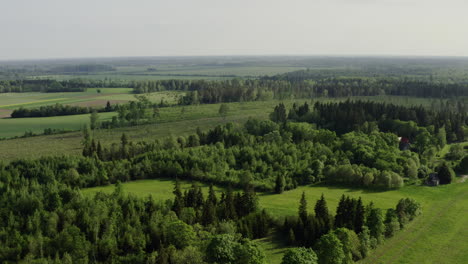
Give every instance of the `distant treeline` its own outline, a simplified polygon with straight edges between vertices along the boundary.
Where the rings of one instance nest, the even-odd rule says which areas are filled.
[[[377,125],[382,131],[391,132],[415,141],[420,131],[416,126],[427,127],[430,133],[434,134],[441,133],[445,140],[449,142],[462,141],[465,139],[465,127],[468,123],[468,106],[462,102],[458,102],[457,106],[448,106],[438,111],[427,109],[421,106],[417,106],[407,107],[390,104],[367,101],[354,101],[348,100],[344,102],[322,103],[317,101],[312,107],[306,103],[299,105],[294,104],[286,116],[286,110],[283,105],[277,106],[272,117],[277,121],[283,122],[286,119],[297,121],[303,121],[316,124],[319,127],[332,130],[340,134],[348,133],[354,130],[361,130]],[[401,121],[411,121],[410,123]]]
[[[47,72],[56,73],[90,73],[99,72],[112,71],[116,71],[114,70],[116,69],[109,65],[97,64],[81,64],[77,65],[66,65],[56,66],[48,70],[47,71]]]
[[[165,80],[143,81],[109,80],[94,80],[74,79],[66,81],[44,80],[30,80],[0,81],[0,92],[55,92],[82,91],[86,88],[97,87],[122,87],[133,88],[133,92],[137,94],[170,90],[186,91],[187,95],[181,100],[182,104],[214,103],[227,102],[254,101],[260,100],[325,97],[372,96],[381,95],[410,96],[422,97],[441,98],[468,96],[468,84],[458,83],[444,83],[436,81],[429,81],[392,78],[348,77],[330,77],[326,78],[308,75],[308,71],[300,71],[286,74],[258,79],[247,79],[215,80],[211,81],[203,80]]]
[[[77,106],[59,104],[37,107],[39,108],[22,108],[16,109],[11,113],[11,117],[14,118],[43,117],[62,116],[70,115],[74,115],[87,114],[93,111],[100,112],[111,112],[115,110],[115,106],[113,106],[107,101],[106,107],[96,108]]]
[[[181,90],[189,92],[182,100],[182,104],[212,103],[250,101],[274,99],[308,98],[321,97],[375,96],[380,95],[411,96],[421,97],[442,98],[464,96],[468,96],[468,84],[451,84],[428,81],[417,81],[394,79],[348,78],[304,79],[287,78],[278,76],[255,80],[244,80],[238,79],[219,81],[191,80],[179,80],[136,82],[132,84],[135,93],[143,93],[167,90]]]
[[[388,95],[444,98],[458,96],[468,96],[468,84],[464,83],[455,83],[435,81],[431,78],[428,80],[414,80],[407,77],[401,78],[381,77],[377,78],[371,77],[325,77],[317,74],[317,72],[309,70],[301,70],[277,75],[270,77],[263,77],[264,80],[286,81],[294,86],[314,87],[314,93],[330,96],[330,97],[379,95],[383,94]]]
[[[130,85],[128,81],[101,80],[72,79],[70,80],[59,81],[55,80],[14,80],[0,81],[0,93],[17,92],[17,93],[26,92],[82,92],[86,91],[86,88],[101,88],[106,87],[110,88],[129,87]]]

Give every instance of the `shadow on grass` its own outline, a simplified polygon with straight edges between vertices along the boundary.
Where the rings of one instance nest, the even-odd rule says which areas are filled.
[[[254,240],[259,243],[260,243],[267,253],[267,257],[270,258],[274,256],[272,255],[279,255],[279,254],[283,255],[285,252],[290,246],[289,246],[285,243],[286,239],[279,231],[275,230],[273,230],[269,236],[260,239]]]
[[[318,184],[314,184],[299,186],[297,187],[311,187],[309,188],[319,187],[338,190],[338,189],[344,192],[350,193],[353,192],[361,192],[366,194],[381,193],[394,190],[398,190],[396,189],[376,188],[377,187],[370,188],[345,185],[334,184],[320,183],[316,183]],[[273,192],[263,192],[258,196],[265,196],[274,195],[277,193]],[[287,192],[298,190],[296,189],[291,189],[293,190],[284,191]]]

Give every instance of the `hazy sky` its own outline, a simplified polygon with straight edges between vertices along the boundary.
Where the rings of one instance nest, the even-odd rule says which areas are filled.
[[[213,55],[402,55],[468,56],[468,1],[463,0],[270,0],[76,0],[0,0],[0,60],[42,58],[132,56]]]

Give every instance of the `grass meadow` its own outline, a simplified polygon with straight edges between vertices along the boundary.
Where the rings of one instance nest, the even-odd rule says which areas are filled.
[[[358,263],[465,263],[468,258],[468,209],[468,182],[435,187],[418,186],[414,185],[391,191],[378,191],[356,188],[339,187],[320,185],[302,186],[282,194],[259,193],[260,206],[276,217],[291,215],[297,215],[299,200],[303,191],[306,195],[309,212],[313,212],[314,203],[323,193],[327,201],[330,211],[334,213],[340,198],[343,194],[356,198],[360,196],[365,204],[373,202],[376,207],[384,209],[393,208],[401,198],[412,197],[422,204],[423,214],[418,217],[405,228],[379,246],[369,257]],[[173,199],[173,181],[165,179],[155,179],[123,183],[124,191],[142,197],[152,196],[156,199],[164,200]],[[279,240],[272,236],[258,240],[266,251],[269,262],[273,264],[280,263],[285,248]],[[115,188],[111,186],[97,187],[82,190],[84,195],[92,195],[99,192],[111,193]],[[191,182],[182,182],[182,189],[190,188]],[[207,192],[207,186],[202,184],[204,192]]]

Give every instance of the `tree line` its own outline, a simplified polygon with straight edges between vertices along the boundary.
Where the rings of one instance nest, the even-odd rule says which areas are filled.
[[[300,70],[272,76],[263,77],[264,80],[285,81],[289,82],[294,86],[303,86],[308,88],[313,87],[314,94],[333,97],[354,96],[358,95],[363,96],[388,95],[407,96],[421,97],[444,98],[463,96],[468,96],[468,85],[463,82],[434,81],[433,78],[426,79],[416,79],[405,76],[391,77],[387,75],[378,77],[372,76],[367,76],[362,73],[356,72],[356,76],[337,77],[337,74],[321,74],[311,70]]]
[[[380,130],[395,133],[400,136],[408,138],[414,143],[419,135],[428,133],[439,136],[436,140],[442,147],[447,142],[464,141],[466,127],[468,123],[468,106],[460,102],[455,110],[445,109],[437,111],[428,109],[421,106],[414,106],[408,107],[369,101],[351,100],[340,102],[327,102],[329,103],[316,102],[311,106],[306,102],[302,105],[294,104],[288,113],[283,103],[277,106],[271,116],[272,120],[279,122],[285,122],[289,120],[313,123],[320,127],[335,131],[339,134],[347,133],[354,130],[367,131],[372,130],[378,127]],[[420,144],[419,148],[423,149],[425,144]]]
[[[111,105],[108,100],[105,107],[97,108],[77,106],[59,104],[37,107],[39,108],[23,108],[15,109],[11,114],[11,118],[18,118],[41,117],[64,116],[69,115],[73,115],[88,114],[94,112],[92,111],[99,112],[110,112],[115,111],[116,106]]]

